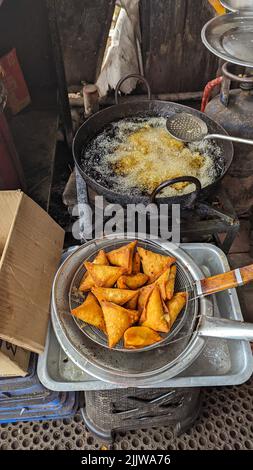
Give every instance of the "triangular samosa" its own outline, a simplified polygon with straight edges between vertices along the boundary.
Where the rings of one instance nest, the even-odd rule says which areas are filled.
[[[175,285],[176,273],[177,270],[176,265],[172,265],[170,270],[168,282],[166,284],[166,299],[168,300],[172,299],[174,292]]]
[[[124,304],[132,299],[137,295],[134,291],[125,289],[109,288],[93,287],[91,292],[95,295],[99,302],[104,301],[112,302],[119,305],[123,305]]]
[[[150,284],[141,288],[139,291],[138,304],[138,308],[139,312],[142,312],[146,303],[146,302],[154,287],[154,284]]]
[[[135,274],[140,272],[141,265],[141,261],[140,256],[138,252],[137,251],[134,255],[133,260],[133,266],[132,273]]]
[[[149,276],[150,282],[154,282],[164,268],[169,267],[177,260],[174,257],[166,256],[144,249],[140,247],[137,250],[140,256],[144,273]]]
[[[96,265],[92,263],[86,261],[85,266],[88,272],[91,276],[96,286],[101,287],[112,287],[123,273],[125,272],[125,268],[116,267],[112,266]]]
[[[131,324],[131,326],[138,322],[139,322],[140,314],[138,311],[139,310],[125,309],[126,310],[127,310],[130,320]]]
[[[91,293],[89,293],[84,302],[78,307],[72,310],[71,309],[71,314],[75,316],[83,321],[96,327],[100,329],[106,333],[104,318],[102,310],[94,295]]]
[[[132,272],[133,266],[133,256],[135,247],[137,243],[137,241],[133,241],[127,245],[121,247],[117,249],[107,253],[108,261],[109,259],[110,264],[126,268],[126,272],[129,274],[133,273]]]
[[[163,301],[162,300],[159,287],[155,285],[149,297],[148,298],[141,316],[140,320],[141,326],[146,326],[156,331],[167,333],[169,330],[169,326],[165,318]]]
[[[91,276],[88,272],[86,272],[81,281],[79,288],[80,291],[85,292],[89,290],[94,286],[94,282]],[[109,265],[109,263],[105,253],[104,250],[100,250],[93,262],[93,264],[104,265]]]
[[[138,312],[130,311],[118,305],[106,301],[102,301],[101,305],[104,316],[108,338],[108,344],[110,348],[114,347],[118,343],[122,337],[125,331],[134,323],[138,320]]]
[[[139,291],[136,292],[135,291],[131,291],[131,292],[135,292],[134,294],[134,295],[131,300],[130,300],[124,304],[124,307],[131,310],[136,310],[138,303]],[[125,291],[127,290],[125,289],[124,289]]]
[[[151,345],[162,340],[162,338],[158,333],[151,329],[147,327],[143,326],[135,326],[137,327],[132,327],[126,330],[124,334],[124,347],[127,348],[131,349],[140,348]]]
[[[143,273],[136,273],[138,274],[127,275],[123,275],[118,279],[117,283],[117,287],[123,289],[129,289],[136,290],[144,285],[148,280],[148,276]]]
[[[187,293],[185,292],[179,292],[174,295],[172,299],[165,303],[169,312],[165,316],[170,325],[170,329],[176,320],[179,314],[185,306],[187,298]]]
[[[165,269],[157,279],[155,282],[155,284],[159,286],[162,298],[164,299],[162,300],[166,300],[166,289],[168,282],[171,268],[169,267],[170,268],[165,268]]]

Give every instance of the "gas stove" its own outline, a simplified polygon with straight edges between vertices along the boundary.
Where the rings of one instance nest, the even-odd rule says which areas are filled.
[[[180,241],[184,243],[194,242],[208,242],[215,243],[224,253],[228,253],[240,228],[240,223],[232,204],[225,190],[220,186],[218,186],[215,195],[210,198],[206,201],[196,201],[192,208],[182,210],[180,214],[180,233],[181,237]],[[77,169],[75,170],[76,178],[76,191],[77,197],[76,201],[82,209],[84,204],[88,204],[92,209],[94,214],[95,201],[96,193],[90,188],[86,184]],[[82,218],[82,222],[80,225],[81,240],[86,240],[86,225],[85,218]],[[171,226],[171,219],[169,215],[166,223],[169,229]],[[104,199],[104,206],[106,207],[108,203]],[[106,217],[103,222],[106,223]],[[148,227],[149,221],[146,222]],[[159,228],[159,220],[158,222],[158,230]],[[93,227],[88,231],[92,231]]]

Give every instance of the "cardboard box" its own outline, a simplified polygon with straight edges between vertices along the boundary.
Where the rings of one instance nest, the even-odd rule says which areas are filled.
[[[44,348],[49,315],[50,295],[54,276],[60,261],[64,238],[64,230],[56,224],[50,216],[25,194],[20,191],[0,191],[0,339],[29,351],[41,353]],[[15,357],[2,346],[0,350],[0,375],[8,375],[8,365],[9,361],[24,371],[25,365],[29,359],[27,352],[16,350]],[[3,355],[7,357],[4,364]]]
[[[17,376],[23,377],[27,375],[28,366],[31,352],[24,349],[1,340],[0,341],[0,377]]]

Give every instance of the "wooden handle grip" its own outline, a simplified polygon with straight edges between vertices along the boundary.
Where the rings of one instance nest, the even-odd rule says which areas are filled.
[[[200,282],[200,294],[205,295],[213,294],[214,293],[232,288],[238,287],[238,286],[246,284],[251,281],[253,281],[253,264],[245,267],[236,269],[235,270],[224,273],[218,275],[203,279]]]

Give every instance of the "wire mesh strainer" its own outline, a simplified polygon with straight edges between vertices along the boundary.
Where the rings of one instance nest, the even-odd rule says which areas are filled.
[[[195,300],[192,300],[195,294],[193,289],[189,294],[185,307],[181,312],[169,333],[159,333],[163,340],[152,345],[136,349],[130,349],[124,348],[123,341],[121,339],[114,348],[110,348],[112,350],[122,351],[131,353],[151,350],[162,346],[175,339],[176,335],[179,333],[183,326],[187,317],[192,315],[194,318],[195,306]],[[101,346],[108,348],[107,336],[99,329],[82,321],[76,317],[72,316],[75,322],[84,335]],[[70,311],[81,304],[84,300],[83,296],[78,297],[78,289],[86,270],[83,263],[76,272],[70,285],[69,298],[69,305]],[[192,284],[192,279],[190,274],[180,261],[176,261],[177,271],[175,286],[175,292],[185,291],[186,287]],[[115,240],[112,246],[109,246],[104,250],[108,252],[128,243],[130,241]],[[145,242],[139,240],[137,245],[146,249],[151,249]],[[152,247],[152,250],[157,253],[169,255],[168,250],[164,254],[164,250]],[[99,250],[98,250],[83,261],[93,261]],[[170,256],[174,256],[172,252]]]
[[[196,116],[192,114],[184,112],[180,112],[173,115],[167,119],[166,124],[167,129],[170,135],[176,139],[187,143],[196,142],[209,139],[217,139],[226,140],[246,144],[253,145],[253,140],[234,137],[228,135],[222,134],[208,134],[208,129],[207,124],[203,120]]]

